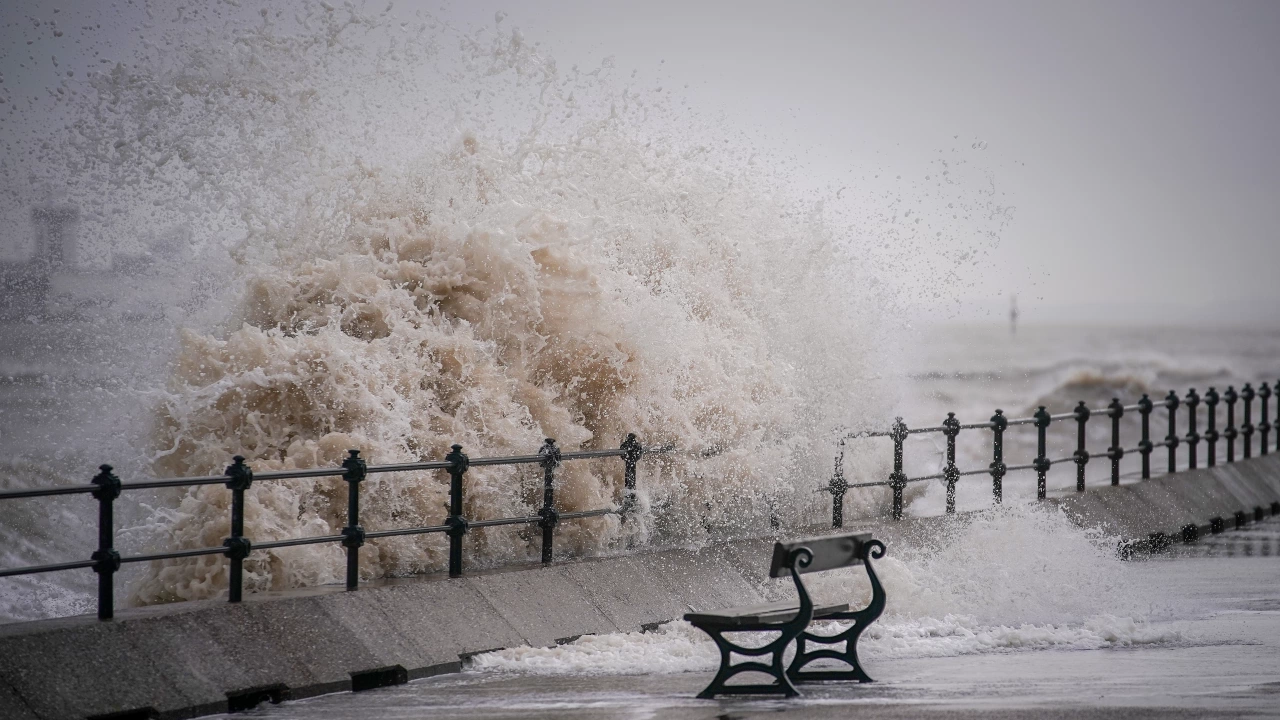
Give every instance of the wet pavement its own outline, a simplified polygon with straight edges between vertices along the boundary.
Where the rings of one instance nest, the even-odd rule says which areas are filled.
[[[866,657],[865,665],[877,683],[805,685],[799,699],[727,698],[709,702],[694,698],[711,673],[603,675],[577,674],[542,675],[470,671],[357,694],[345,693],[257,708],[236,718],[257,717],[286,720],[416,719],[420,718],[623,719],[722,720],[773,717],[800,718],[1265,718],[1280,718],[1280,558],[1276,553],[1280,527],[1273,521],[1236,533],[1226,533],[1175,553],[1129,564],[1132,573],[1167,590],[1171,617],[1158,623],[1176,626],[1182,639],[1165,644],[1092,650],[1016,650],[943,657],[881,659]]]

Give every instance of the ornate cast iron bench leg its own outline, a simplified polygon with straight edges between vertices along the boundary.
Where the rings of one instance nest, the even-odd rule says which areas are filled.
[[[698,626],[712,637],[720,651],[720,668],[710,684],[696,697],[703,699],[712,699],[718,694],[778,694],[791,697],[800,695],[783,668],[783,652],[803,629],[804,623],[791,623],[783,629],[776,626],[744,626],[720,627]],[[724,632],[780,631],[780,637],[760,648],[745,648],[723,637]],[[761,684],[744,684],[728,686],[727,681],[738,674],[752,671],[764,673],[773,677],[776,682]],[[749,656],[772,655],[771,662],[744,662],[731,666],[731,652]]]
[[[831,680],[855,680],[861,682],[873,682],[858,662],[856,645],[860,636],[867,626],[882,614],[886,601],[886,594],[869,560],[883,557],[886,547],[875,539],[863,545],[863,559],[872,589],[872,599],[867,607],[858,611],[835,613],[822,616],[823,620],[853,620],[853,625],[846,630],[835,635],[826,636],[816,635],[806,631],[800,633],[796,641],[796,654],[787,670],[787,674],[794,682],[807,682]],[[803,666],[820,659],[828,659],[840,661],[849,665],[850,670],[803,670]],[[825,645],[836,645],[842,642],[846,644],[843,652],[828,648],[806,650],[806,643]]]
[[[798,572],[812,561],[813,555],[806,547],[792,550],[787,564],[799,595],[799,603],[795,618],[785,622],[766,622],[737,624],[730,622],[691,622],[710,635],[720,651],[720,664],[718,672],[710,683],[697,697],[701,699],[712,699],[719,694],[771,694],[792,697],[800,695],[784,668],[783,652],[797,638],[812,619],[813,605]],[[723,634],[727,632],[765,632],[780,632],[779,637],[759,648],[744,647],[725,638]],[[759,672],[772,676],[776,681],[771,683],[726,685],[727,681],[738,674],[751,671]],[[731,665],[731,653],[752,657],[772,655],[770,663],[752,661]]]

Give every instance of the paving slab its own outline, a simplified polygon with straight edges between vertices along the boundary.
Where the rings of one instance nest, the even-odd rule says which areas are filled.
[[[405,640],[410,643],[429,666],[458,662],[460,655],[498,648],[517,646],[526,643],[520,633],[470,584],[463,579],[435,578],[425,580],[408,578],[382,585],[384,611],[402,631]]]
[[[1238,476],[1243,478],[1247,487],[1261,496],[1265,502],[1264,507],[1272,502],[1280,500],[1280,457],[1270,457],[1238,464],[1232,468]]]
[[[1235,497],[1223,487],[1219,480],[1219,470],[1213,471],[1186,473],[1157,479],[1153,482],[1171,487],[1181,496],[1193,503],[1198,509],[1197,514],[1198,522],[1204,522],[1213,517],[1228,517],[1238,509]]]
[[[167,679],[163,665],[169,659],[139,656],[129,642],[123,626],[117,623],[93,621],[29,635],[9,635],[0,642],[0,677],[38,717],[49,720],[76,719],[91,715],[160,706],[171,707],[182,705],[183,696]]]
[[[1244,510],[1251,516],[1253,506],[1266,506],[1270,504],[1269,493],[1263,490],[1260,483],[1250,476],[1255,470],[1251,467],[1225,467],[1218,475],[1218,480],[1227,491],[1231,493],[1239,505],[1239,509]]]
[[[738,605],[760,603],[766,600],[758,585],[747,580],[734,568],[722,560],[716,560],[714,551],[669,550],[636,557],[657,582],[685,605],[685,612],[692,608],[698,611],[719,609]]]
[[[1154,532],[1165,532],[1180,526],[1180,508],[1163,487],[1152,484],[1105,488],[1101,496],[1116,522],[1125,529],[1124,539],[1144,538]]]
[[[380,667],[378,660],[349,626],[330,621],[325,607],[336,602],[332,596],[318,597],[314,596],[255,603],[246,605],[254,624],[265,636],[275,658],[291,663],[304,671],[306,679],[293,687],[293,696],[350,689],[350,673]],[[344,602],[369,602],[363,598],[349,599]]]
[[[686,610],[685,603],[668,587],[659,583],[644,564],[631,557],[619,557],[596,562],[590,561],[565,565],[565,571],[591,603],[603,613],[614,626],[625,632],[639,631],[648,625],[665,622],[680,617]]]
[[[1110,490],[1099,491],[1048,498],[1047,502],[1060,508],[1081,527],[1100,527],[1119,534],[1124,533],[1116,524],[1107,505],[1104,501],[1104,493],[1111,492]]]
[[[621,629],[604,615],[588,598],[564,567],[554,565],[532,569],[464,578],[520,635],[528,645],[543,646],[555,645],[557,640],[588,634],[617,632]]]
[[[1147,482],[1128,486],[1130,497],[1148,509],[1135,513],[1135,530],[1142,534],[1135,537],[1144,537],[1149,533],[1161,532],[1166,534],[1179,532],[1186,524],[1197,524],[1208,521],[1208,517],[1202,517],[1198,503],[1186,496],[1179,485],[1167,482]]]
[[[406,637],[406,629],[403,617],[393,616],[387,609],[387,594],[382,588],[372,587],[330,596],[321,608],[330,621],[342,627],[361,644],[363,653],[357,656],[365,666],[350,671],[359,672],[396,665],[417,669],[437,664],[438,660],[426,654]]]
[[[128,628],[127,637],[139,657],[164,658],[165,675],[174,685],[182,699],[182,705],[155,707],[161,712],[193,707],[206,712],[221,712],[226,710],[226,691],[231,688],[246,688],[265,683],[272,676],[262,675],[255,679],[225,651],[198,616],[190,613],[175,613],[170,615],[132,618],[117,621]]]
[[[0,718],[7,720],[39,720],[38,716],[22,699],[18,694],[7,682],[0,680]]]

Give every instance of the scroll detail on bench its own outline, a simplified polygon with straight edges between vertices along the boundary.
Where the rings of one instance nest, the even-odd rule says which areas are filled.
[[[775,544],[770,574],[774,578],[789,572],[796,586],[798,601],[736,607],[714,612],[685,614],[684,619],[709,634],[719,649],[721,657],[719,672],[697,697],[708,699],[720,694],[780,694],[790,697],[799,694],[792,682],[831,680],[871,681],[859,664],[855,645],[863,630],[883,612],[886,596],[869,560],[882,558],[886,547],[868,533],[836,535]],[[863,610],[851,611],[848,604],[814,606],[800,576],[805,573],[841,568],[859,564],[865,565],[872,588],[872,601]],[[723,637],[725,632],[758,632],[780,632],[778,638],[758,648],[744,647]],[[853,620],[853,626],[833,636],[816,635],[805,630],[813,619]],[[775,678],[771,683],[726,685],[728,680],[741,672],[761,672]],[[838,660],[850,666],[850,670],[803,670],[804,666],[818,659]],[[731,666],[731,653],[749,657],[771,656],[770,662],[747,661]],[[783,652],[794,639],[797,643],[795,657],[784,671]],[[828,648],[806,650],[808,643],[823,645],[846,644],[843,652]]]

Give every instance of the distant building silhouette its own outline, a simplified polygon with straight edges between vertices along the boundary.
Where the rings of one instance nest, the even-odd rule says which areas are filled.
[[[47,314],[54,275],[76,272],[80,259],[78,231],[79,211],[73,206],[58,205],[54,206],[38,206],[32,209],[31,216],[35,231],[35,247],[26,261],[0,263],[0,319],[22,319],[33,316],[40,317]]]
[[[25,261],[0,261],[0,321],[116,319],[134,321],[155,320],[199,304],[198,296],[207,296],[210,288],[196,282],[199,276],[191,271],[191,231],[181,225],[141,236],[127,251],[114,247],[106,264],[96,251],[90,258],[80,234],[81,216],[78,208],[68,205],[42,205],[31,209],[35,245]],[[181,275],[187,282],[174,282]]]

